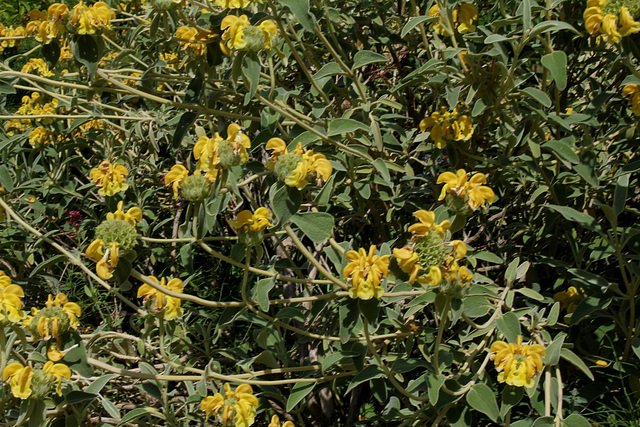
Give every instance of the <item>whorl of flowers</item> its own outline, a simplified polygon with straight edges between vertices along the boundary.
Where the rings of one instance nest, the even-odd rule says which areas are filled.
[[[71,377],[71,371],[66,365],[49,361],[40,369],[33,369],[30,365],[25,366],[18,362],[14,362],[7,365],[2,372],[2,378],[4,382],[8,381],[13,396],[20,399],[25,400],[32,396],[32,395],[41,400],[48,393],[54,383],[57,383],[56,388],[56,393],[62,397],[62,391],[61,386],[63,378],[68,381]]]
[[[228,382],[223,385],[224,391],[224,396],[220,393],[216,393],[212,396],[205,397],[201,402],[201,409],[205,412],[207,421],[213,414],[223,426],[231,425],[232,420],[236,422],[233,424],[237,427],[247,427],[252,425],[255,421],[256,410],[259,403],[257,397],[253,395],[253,391],[251,386],[247,384],[240,384],[233,392]]]
[[[251,25],[246,15],[242,15],[238,17],[234,15],[228,15],[222,20],[221,27],[223,33],[221,37],[220,47],[224,54],[229,55],[232,50],[239,50],[253,52],[270,49],[273,45],[273,38],[277,36],[277,29],[276,24],[272,21],[266,20],[255,26]]]
[[[69,329],[77,329],[79,322],[78,318],[81,314],[81,309],[79,305],[73,302],[70,302],[64,293],[58,293],[55,298],[51,295],[49,295],[44,308],[39,310],[32,307],[31,315],[27,316],[23,322],[25,326],[29,327],[35,338],[46,341],[54,338],[57,342],[57,347],[61,349],[61,344],[59,340],[60,336]]]
[[[0,23],[0,38],[23,37],[27,35],[27,32],[24,27],[20,26],[13,28],[13,26],[7,27]],[[2,52],[6,49],[15,47],[18,43],[20,39],[5,39],[0,41],[0,52]]]
[[[193,153],[197,161],[196,169],[203,171],[209,171],[217,169],[228,169],[234,166],[247,162],[249,158],[247,150],[251,147],[251,142],[248,136],[242,132],[242,128],[237,123],[232,123],[227,128],[227,138],[224,139],[216,132],[213,138],[205,136],[200,137],[194,146]]]
[[[30,96],[28,95],[22,97],[22,105],[15,113],[15,115],[22,115],[26,116],[31,115],[54,115],[58,106],[58,102],[55,98],[49,102],[38,92],[33,92]],[[35,127],[34,122],[38,122],[45,125],[53,123],[53,118],[41,118],[37,119],[12,119],[4,126],[9,136],[13,135],[16,132],[20,133],[31,130]]]
[[[219,169],[214,169],[207,171],[203,176],[200,170],[196,170],[193,175],[189,175],[189,171],[182,165],[176,164],[171,169],[164,177],[164,184],[172,186],[174,198],[177,199],[181,192],[183,197],[189,201],[201,201],[205,199],[211,194],[212,189],[212,185],[216,180]]]
[[[430,137],[438,148],[443,148],[449,143],[469,140],[472,136],[474,131],[472,122],[468,116],[461,114],[461,108],[458,104],[451,112],[447,111],[446,107],[441,107],[440,111],[432,113],[429,117],[422,120],[419,125],[421,132],[430,131]]]
[[[492,189],[484,185],[487,181],[485,175],[481,173],[476,173],[468,180],[467,173],[464,169],[459,169],[455,174],[451,172],[445,172],[440,175],[437,180],[437,184],[444,184],[438,200],[442,200],[446,198],[451,207],[455,210],[461,211],[460,213],[466,214],[465,210],[463,206],[458,206],[460,202],[467,205],[472,211],[485,206],[485,203],[492,204],[495,198],[495,194]]]
[[[271,156],[267,162],[267,168],[274,170],[279,179],[284,182],[287,186],[295,187],[302,191],[310,181],[315,182],[319,185],[328,180],[333,170],[331,164],[324,155],[319,153],[314,154],[313,150],[303,150],[301,142],[299,143],[294,151],[289,153],[287,149],[286,144],[281,138],[272,138],[267,142],[266,149],[272,151]]]
[[[493,343],[490,349],[496,368],[499,373],[498,380],[512,386],[529,388],[535,385],[533,379],[537,374],[541,372],[543,366],[542,357],[546,357],[546,350],[540,344],[526,345],[522,345],[523,337],[519,335],[517,339],[517,344],[509,344],[503,341],[497,341]]]
[[[27,34],[34,34],[37,41],[47,44],[56,39],[66,32],[65,25],[69,15],[69,9],[65,4],[59,3],[54,3],[45,11],[34,10],[29,13],[30,20],[26,27]]]
[[[478,11],[476,7],[469,3],[461,3],[463,4],[456,5],[453,10],[453,26],[457,29],[460,34],[470,33],[475,31],[476,27],[475,23],[478,19]],[[443,35],[447,35],[447,31],[443,25],[443,21],[441,15],[439,6],[435,4],[428,10],[428,17],[440,17],[438,22],[432,24],[431,28],[439,34]]]
[[[460,240],[448,240],[447,236],[450,225],[449,221],[445,220],[438,224],[435,220],[435,213],[431,211],[419,210],[413,214],[419,221],[411,225],[408,229],[412,234],[411,242],[404,247],[394,249],[393,253],[401,270],[409,275],[409,283],[414,284],[416,281],[421,284],[433,286],[440,285],[444,280],[446,284],[451,285],[456,297],[459,285],[466,285],[470,283],[473,277],[464,266],[459,266],[457,262],[466,256],[467,249],[466,244]]]
[[[111,10],[105,2],[99,1],[90,6],[86,6],[82,1],[76,4],[71,12],[71,24],[78,35],[90,34],[94,34],[112,30],[111,20],[115,19],[115,12]]]
[[[24,292],[22,288],[16,284],[12,284],[10,277],[0,270],[0,321],[7,320],[14,323],[19,322],[25,317],[25,315],[22,309],[22,298],[24,298]]]
[[[112,196],[120,192],[126,191],[129,187],[127,183],[124,182],[128,173],[128,169],[124,166],[116,162],[112,163],[105,159],[99,166],[90,171],[89,176],[95,185],[99,187],[98,193],[103,196]]]
[[[640,114],[640,86],[636,84],[631,83],[624,86],[623,91],[623,95],[629,98],[629,105],[634,115],[639,116]]]
[[[625,1],[599,0],[588,0],[586,9],[583,15],[587,32],[593,36],[600,34],[604,34],[610,43],[619,43],[623,37],[640,32],[640,22],[635,21],[634,18],[640,11],[640,7],[634,2]]]
[[[137,297],[140,298],[144,297],[145,304],[147,304],[153,312],[162,313],[164,319],[169,321],[174,319],[183,315],[183,310],[181,306],[181,299],[167,295],[152,286],[145,283],[138,288]],[[153,276],[148,276],[148,278],[163,288],[176,293],[182,293],[184,286],[182,280],[176,278],[172,279],[167,282],[165,278],[158,279]]]
[[[193,52],[197,55],[200,56],[205,54],[209,39],[215,37],[215,35],[208,32],[185,26],[181,26],[176,31],[175,37],[177,38],[182,50],[188,50]]]
[[[380,256],[376,254],[376,245],[371,245],[368,252],[363,247],[357,251],[351,250],[346,253],[345,258],[350,261],[345,267],[343,271],[343,275],[351,285],[348,293],[351,298],[359,298],[364,300],[368,300],[374,297],[379,298],[384,294],[384,290],[381,285],[383,279],[388,276],[388,270],[390,259],[390,255]]]
[[[49,68],[46,62],[41,58],[30,58],[26,64],[22,67],[21,72],[35,74],[47,77],[53,76],[54,74]]]
[[[53,131],[49,130],[42,126],[38,126],[32,130],[29,134],[29,141],[30,145],[35,146],[47,144],[61,141],[62,136]]]

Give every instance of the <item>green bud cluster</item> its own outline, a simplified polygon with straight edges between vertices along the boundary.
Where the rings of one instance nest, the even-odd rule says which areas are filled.
[[[70,326],[69,318],[62,308],[63,307],[56,306],[52,307],[47,307],[41,310],[35,315],[30,324],[30,329],[34,336],[41,338],[37,329],[38,323],[42,317],[48,318],[49,324],[49,330],[52,330],[52,319],[56,317],[60,318],[58,325],[58,333],[59,335],[69,330]]]
[[[172,9],[176,7],[177,4],[172,0],[152,0],[151,4],[153,9],[157,10],[158,11],[167,11]]]
[[[636,19],[640,17],[640,0],[608,0],[603,8],[604,14],[612,14],[618,16],[621,7],[625,7],[625,6],[629,9],[629,13]]]
[[[55,381],[55,377],[44,371],[40,369],[34,369],[33,372],[32,382],[31,386],[32,390],[32,394],[31,396],[37,399],[42,399],[48,395]]]
[[[468,196],[461,198],[453,194],[449,193],[446,196],[445,201],[449,210],[457,214],[464,216],[470,216],[473,211],[468,203]]]
[[[246,43],[244,50],[251,52],[257,52],[263,49],[265,41],[265,35],[263,31],[256,27],[252,26],[244,26],[243,31],[244,39]]]
[[[264,230],[253,231],[242,229],[238,233],[238,242],[247,245],[245,246],[253,247],[261,245],[264,238]]]
[[[446,295],[454,299],[461,299],[468,295],[470,287],[465,282],[461,282],[457,280],[451,280],[451,277],[443,280],[440,284],[440,291]]]
[[[415,240],[415,245],[413,250],[420,258],[419,264],[428,272],[432,266],[442,266],[444,263],[450,251],[446,247],[442,238],[436,233],[429,233],[428,235],[419,237]]]
[[[222,169],[230,169],[231,167],[239,165],[241,162],[241,157],[239,153],[234,153],[234,148],[228,140],[219,141],[218,154],[219,161],[218,166]]]
[[[96,229],[96,239],[101,239],[107,247],[113,242],[119,243],[121,250],[126,250],[131,248],[135,245],[136,241],[137,232],[134,226],[124,220],[118,219],[110,219],[102,222]]]
[[[211,195],[212,187],[211,183],[203,175],[195,174],[186,177],[181,184],[180,189],[182,195],[187,201],[195,202],[204,200]]]
[[[279,156],[275,165],[274,170],[278,178],[283,181],[290,175],[295,171],[298,165],[303,159],[301,155],[295,153],[292,153]]]

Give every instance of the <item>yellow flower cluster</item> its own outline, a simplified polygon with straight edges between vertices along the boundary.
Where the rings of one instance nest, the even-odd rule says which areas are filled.
[[[22,67],[21,72],[26,73],[31,73],[40,75],[45,77],[49,77],[55,75],[49,68],[45,61],[41,58],[30,58],[28,62]]]
[[[587,32],[594,36],[600,33],[606,35],[607,39],[610,43],[619,43],[623,37],[640,32],[640,22],[635,21],[627,6],[623,6],[617,9],[618,3],[608,0],[588,0],[586,9],[583,15]]]
[[[280,138],[272,138],[267,142],[266,149],[272,151],[271,156],[267,163],[267,168],[274,170],[278,176],[287,186],[294,187],[300,190],[306,187],[309,181],[313,180],[319,185],[328,180],[333,170],[331,164],[323,154],[314,154],[313,150],[303,150],[301,143],[298,144],[295,150],[291,153],[287,152],[287,147],[284,141]]]
[[[25,37],[27,34],[26,30],[21,26],[14,28],[11,26],[7,27],[0,23],[0,38],[21,37]],[[5,39],[0,41],[0,52],[3,52],[5,49],[15,47],[20,39]]]
[[[42,126],[38,126],[32,130],[29,134],[29,141],[30,145],[34,146],[38,145],[42,145],[54,142],[58,142],[62,140],[62,136],[53,131],[49,130]]]
[[[497,371],[500,372],[498,376],[498,381],[512,386],[529,388],[535,385],[533,379],[542,369],[543,365],[542,358],[546,356],[546,350],[540,344],[526,345],[522,345],[523,337],[519,335],[517,339],[517,344],[508,344],[503,341],[497,341],[493,343],[490,349]]]
[[[107,213],[107,219],[98,228],[96,233],[97,237],[89,246],[86,251],[86,256],[97,262],[96,267],[96,272],[98,276],[104,280],[110,280],[113,276],[113,272],[117,266],[121,255],[121,250],[126,250],[133,246],[135,242],[135,227],[136,223],[142,220],[142,210],[137,207],[133,207],[124,212],[123,207],[124,201],[118,202],[116,213]]]
[[[24,290],[19,286],[11,283],[10,277],[0,270],[0,321],[7,320],[14,323],[19,322],[26,316],[22,309],[22,298],[24,298]]]
[[[267,20],[263,21],[257,26],[251,25],[246,15],[242,15],[238,17],[234,15],[227,15],[222,21],[221,25],[222,35],[220,45],[221,49],[224,54],[229,55],[231,50],[243,50],[252,52],[256,52],[260,50],[269,50],[273,45],[273,38],[277,36],[277,29],[276,24],[272,21]]]
[[[486,176],[481,173],[476,173],[468,180],[465,169],[460,169],[454,174],[451,172],[446,172],[440,175],[437,180],[438,184],[444,184],[442,188],[441,193],[438,200],[442,200],[449,195],[456,197],[465,201],[473,211],[485,205],[485,202],[492,204],[495,198],[495,194],[492,189],[483,185],[486,184]]]
[[[214,138],[209,138],[205,136],[200,137],[196,143],[193,150],[194,157],[197,161],[197,169],[204,171],[209,171],[222,168],[225,169],[247,162],[249,158],[247,150],[251,147],[251,142],[248,136],[242,132],[242,128],[237,123],[232,123],[227,128],[227,138],[223,139],[216,131]]]
[[[176,31],[176,38],[178,38],[179,43],[182,47],[182,51],[188,49],[196,54],[196,55],[201,56],[205,54],[207,44],[209,39],[215,37],[215,35],[208,32],[185,26],[181,26]]]
[[[174,319],[183,315],[183,310],[181,306],[181,299],[167,295],[161,291],[145,283],[138,290],[137,297],[140,298],[144,297],[145,304],[149,304],[151,310],[158,313],[162,313],[164,319],[169,321]],[[182,293],[184,286],[182,280],[175,278],[168,281],[168,284],[165,278],[158,279],[152,275],[147,277],[163,288],[176,293]]]
[[[244,210],[237,215],[236,221],[231,220],[230,223],[233,227],[247,231],[257,232],[274,225],[268,221],[271,217],[271,214],[267,208],[260,207],[253,213],[249,210]]]
[[[33,393],[39,398],[43,397],[53,383],[57,383],[56,392],[59,396],[62,396],[61,384],[63,378],[70,381],[71,375],[71,371],[66,365],[49,361],[44,364],[42,369],[34,369],[29,366],[25,366],[18,362],[14,362],[7,365],[4,369],[2,375],[3,381],[9,382],[13,396],[26,401]]]
[[[462,115],[460,106],[456,106],[450,113],[445,107],[441,107],[440,112],[434,112],[429,117],[422,120],[419,125],[421,132],[425,132],[426,130],[430,130],[430,137],[437,147],[441,148],[445,147],[447,143],[458,141],[468,141],[472,136],[474,131],[472,123],[468,116]]]
[[[28,34],[34,34],[37,41],[47,44],[61,35],[65,33],[65,22],[69,15],[69,8],[64,4],[58,3],[54,3],[45,11],[34,10],[29,13],[30,20],[27,25],[26,28]]]
[[[463,3],[456,6],[453,10],[453,26],[457,28],[458,32],[461,34],[472,32],[476,30],[475,22],[478,18],[478,11],[474,5],[467,3]],[[429,17],[440,17],[439,21],[432,24],[431,28],[439,34],[444,35],[448,33],[443,24],[439,6],[436,4],[429,9],[428,14]]]
[[[390,259],[390,255],[380,256],[376,255],[376,245],[371,245],[368,252],[362,247],[357,251],[351,250],[346,253],[345,258],[351,262],[344,267],[343,275],[352,286],[349,290],[349,296],[352,298],[359,298],[364,300],[368,300],[374,297],[379,298],[384,294],[384,290],[381,285],[382,280],[388,276],[388,270]]]
[[[578,305],[584,298],[582,289],[579,289],[571,285],[566,291],[557,292],[554,296],[554,301],[560,302],[560,309],[566,309],[567,314],[570,314],[574,312]]]
[[[99,187],[98,193],[103,196],[112,196],[128,189],[128,185],[124,182],[128,173],[128,169],[124,166],[116,162],[112,163],[106,160],[97,167],[90,171],[89,176],[93,183]]]
[[[636,116],[640,116],[640,86],[635,84],[626,84],[623,90],[623,95],[629,98],[629,104],[631,107],[632,111]]]
[[[294,423],[290,421],[285,421],[281,426],[280,421],[278,415],[273,415],[271,419],[270,424],[266,427],[295,427]]]
[[[409,275],[409,283],[413,284],[417,282],[425,285],[438,286],[444,279],[449,284],[457,286],[466,285],[470,283],[473,277],[464,266],[459,266],[458,262],[466,255],[467,249],[466,244],[460,240],[449,241],[445,238],[451,224],[447,219],[439,224],[435,222],[435,213],[431,211],[420,210],[413,213],[419,222],[411,225],[408,229],[413,235],[410,243],[401,249],[395,248],[393,253],[401,270]]]
[[[214,396],[207,396],[201,402],[201,409],[205,412],[207,421],[212,414],[215,414],[222,425],[227,426],[231,425],[233,419],[235,422],[235,427],[247,427],[252,425],[255,421],[256,409],[258,406],[258,399],[253,395],[253,391],[251,386],[247,384],[241,384],[232,392],[229,383],[224,383],[224,395],[215,392]]]
[[[215,0],[214,4],[219,7],[223,9],[223,10],[231,8],[238,9],[245,8],[255,2],[252,0]]]
[[[37,92],[33,92],[30,96],[24,96],[22,99],[22,106],[14,113],[17,115],[54,115],[58,106],[58,101],[55,99],[49,102],[45,102],[45,98]],[[17,132],[21,133],[34,128],[33,120],[29,119],[12,119],[4,126],[10,136]],[[43,124],[51,124],[54,120],[51,118],[36,119]]]
[[[99,1],[90,6],[86,6],[82,1],[73,7],[71,20],[71,24],[75,29],[76,33],[80,35],[89,34],[95,34],[99,32],[109,31],[112,29],[111,20],[115,19],[115,12],[111,10],[105,2]]]

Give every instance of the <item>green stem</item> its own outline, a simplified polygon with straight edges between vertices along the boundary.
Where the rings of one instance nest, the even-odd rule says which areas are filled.
[[[448,312],[450,308],[451,304],[451,297],[446,297],[445,304],[442,311],[438,332],[434,348],[433,359],[433,365],[436,375],[440,375],[439,360],[439,349],[442,339],[443,334],[445,327],[448,322]]]

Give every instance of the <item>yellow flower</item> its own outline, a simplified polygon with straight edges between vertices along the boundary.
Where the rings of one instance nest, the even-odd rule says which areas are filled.
[[[30,21],[27,25],[27,33],[34,34],[37,41],[47,44],[58,37],[60,35],[65,33],[65,22],[69,15],[69,9],[66,5],[59,3],[55,3],[50,6],[46,12],[34,10],[30,14]]]
[[[244,210],[237,215],[236,221],[231,220],[229,221],[232,226],[238,229],[242,229],[246,231],[250,230],[254,232],[261,230],[274,225],[268,221],[272,216],[267,208],[260,207],[253,213],[248,210]]]
[[[205,54],[208,40],[215,36],[207,32],[198,30],[190,27],[183,26],[176,29],[176,38],[181,39],[178,43],[182,46],[182,50],[188,49],[192,51],[197,55],[200,56]]]
[[[164,177],[164,185],[171,185],[173,189],[174,198],[178,199],[179,193],[179,189],[181,184],[185,178],[189,175],[189,171],[182,165],[176,164],[171,169]]]
[[[76,29],[77,34],[81,35],[88,34],[94,34],[98,31],[108,31],[112,29],[110,21],[115,18],[115,12],[113,12],[105,2],[99,1],[88,8],[82,1],[75,5],[72,11],[71,25]]]
[[[22,67],[21,72],[26,73],[31,73],[38,74],[45,77],[49,77],[54,75],[53,71],[50,71],[49,67],[43,59],[39,58],[30,58],[28,62]]]
[[[0,38],[19,37],[24,37],[28,34],[24,27],[19,26],[14,29],[12,26],[6,27],[0,22]],[[4,51],[5,49],[15,47],[19,42],[19,40],[13,39],[5,39],[0,41],[0,52]]]
[[[543,366],[542,357],[546,357],[546,351],[540,344],[526,345],[522,344],[523,338],[519,335],[517,340],[517,344],[508,344],[502,341],[497,341],[492,344],[490,351],[492,354],[491,359],[495,362],[496,370],[501,373],[498,376],[498,381],[506,383],[513,386],[531,388],[534,384],[533,378],[541,371]]]
[[[52,362],[53,361],[47,361],[43,367],[42,370],[54,378],[57,383],[56,392],[58,396],[62,396],[62,392],[61,388],[62,378],[70,381],[71,375],[71,371],[66,365]]]
[[[220,43],[223,53],[228,54],[231,49],[240,50],[245,48],[247,44],[244,38],[244,28],[250,25],[247,15],[244,14],[239,17],[232,15],[228,15],[221,21],[221,29],[223,32]]]
[[[383,278],[387,277],[388,273],[389,261],[390,255],[380,256],[376,255],[376,245],[371,245],[368,254],[363,247],[357,251],[351,250],[346,253],[345,258],[351,262],[344,267],[343,274],[352,285],[348,295],[352,298],[359,298],[364,300],[368,300],[374,297],[379,298],[384,294],[384,290],[381,285]]]
[[[578,290],[578,288],[572,286],[567,289],[566,293],[565,291],[558,292],[554,296],[554,301],[560,302],[560,309],[566,309],[566,312],[570,314],[574,312],[578,305],[584,298],[582,289]]]
[[[19,322],[26,316],[22,310],[22,303],[21,298],[24,298],[24,290],[19,286],[11,283],[11,279],[0,270],[0,320],[8,319],[11,322]]]
[[[252,0],[215,0],[214,4],[217,6],[222,8],[223,10],[226,9],[232,8],[239,9],[245,8],[253,2]]]
[[[640,86],[631,83],[624,86],[623,91],[623,95],[629,97],[629,104],[631,107],[632,111],[636,116],[640,115]]]
[[[3,382],[9,380],[11,391],[14,397],[24,400],[29,398],[32,393],[32,378],[34,373],[30,366],[23,366],[21,363],[15,362],[7,365],[3,371]]]
[[[447,230],[449,230],[451,224],[449,220],[445,220],[439,224],[435,224],[435,214],[433,211],[419,210],[414,213],[414,216],[420,221],[412,225],[407,230],[415,235],[413,236],[424,236],[430,233],[432,230],[443,237]]]
[[[583,15],[587,32],[593,36],[597,36],[600,33],[606,35],[608,43],[619,43],[623,37],[640,32],[640,23],[636,22],[626,6],[623,6],[616,10],[616,3],[605,0],[588,0],[586,9]]]
[[[99,194],[103,196],[112,196],[119,192],[126,191],[128,188],[128,184],[124,183],[129,170],[125,167],[115,162],[113,164],[106,160],[105,159],[98,167],[91,170],[89,176],[96,186],[102,187],[98,191]]]
[[[484,174],[480,173],[476,173],[468,181],[465,169],[460,169],[454,174],[451,172],[445,172],[440,175],[437,180],[438,184],[443,183],[444,185],[438,200],[443,200],[449,193],[462,199],[466,199],[470,208],[474,210],[484,206],[485,202],[492,204],[495,198],[495,193],[490,188],[483,185],[487,182]]]
[[[267,168],[275,170],[278,177],[288,186],[297,188],[301,190],[305,187],[311,179],[315,180],[317,185],[320,185],[328,179],[332,172],[332,165],[323,154],[317,153],[314,154],[313,150],[303,150],[301,142],[299,142],[295,150],[291,153],[288,152],[285,142],[280,138],[272,138],[267,142],[266,149],[272,150],[272,154],[267,163]]]
[[[419,125],[421,132],[425,132],[426,130],[430,130],[430,137],[434,142],[438,148],[442,148],[448,143],[458,141],[467,141],[473,136],[473,126],[471,121],[467,115],[461,115],[460,106],[456,106],[453,111],[449,112],[445,107],[441,107],[440,111],[432,113],[429,117],[422,120]]]
[[[457,6],[453,10],[453,26],[456,27],[459,33],[463,34],[475,31],[476,27],[475,22],[478,18],[478,11],[473,4],[463,3]],[[447,35],[447,31],[443,25],[439,6],[435,4],[429,9],[428,14],[429,17],[440,17],[439,21],[434,23],[430,27],[440,35]]]
[[[48,130],[42,126],[38,126],[32,130],[29,134],[29,142],[32,146],[48,144],[48,143],[58,141],[60,140],[60,136],[56,136],[55,132]]]
[[[267,50],[272,48],[273,44],[273,38],[277,36],[277,27],[274,22],[269,20],[265,20],[256,27],[263,32],[265,38],[264,41],[263,49]]]
[[[63,293],[58,293],[54,299],[49,293],[48,299],[45,303],[46,308],[57,307],[61,307],[63,312],[67,317],[69,321],[69,325],[74,329],[78,328],[79,323],[78,318],[81,314],[81,309],[79,305],[73,302],[69,302],[67,296]]]
[[[112,213],[107,213],[106,220],[118,219],[126,221],[130,224],[135,226],[137,222],[142,220],[142,211],[139,207],[134,207],[130,208],[127,212],[123,212],[123,201],[119,201],[118,203],[116,212]]]
[[[147,284],[143,284],[139,289],[137,295],[138,298],[144,297],[145,303],[152,301],[152,308],[157,312],[164,312],[164,320],[172,320],[183,315],[183,310],[181,307],[181,299],[167,295]],[[179,279],[176,278],[172,279],[167,283],[165,278],[161,278],[161,282],[155,276],[148,276],[149,279],[158,284],[163,288],[173,292],[179,293],[183,293],[183,282]]]
[[[280,421],[278,415],[273,415],[270,424],[266,427],[295,427],[294,423],[290,421],[287,421],[280,425]]]
[[[105,242],[101,239],[95,239],[89,246],[87,249],[86,254],[90,259],[97,261],[96,268],[96,272],[99,277],[104,280],[110,280],[113,276],[112,272],[117,266],[120,256],[120,246],[118,242],[111,242],[108,248],[105,251]]]
[[[235,421],[234,427],[247,427],[252,425],[255,421],[256,409],[258,406],[258,399],[253,395],[253,391],[250,385],[246,384],[241,384],[232,392],[229,383],[224,383],[224,395],[215,392],[214,396],[207,396],[201,402],[201,409],[205,412],[207,420],[213,413],[223,425],[229,425],[232,419]]]

